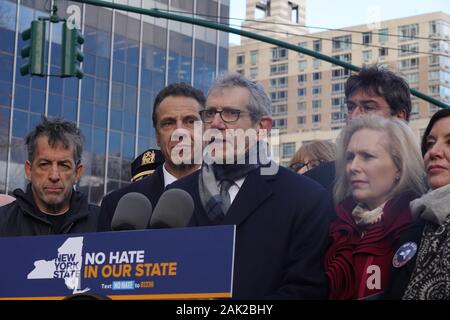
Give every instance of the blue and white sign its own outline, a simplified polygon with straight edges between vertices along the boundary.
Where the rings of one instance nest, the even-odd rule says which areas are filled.
[[[0,298],[61,298],[73,294],[88,292],[113,298],[149,299],[192,298],[223,298],[232,296],[232,281],[234,258],[235,226],[202,227],[112,232],[47,236],[0,238],[0,251],[3,258],[0,267]]]

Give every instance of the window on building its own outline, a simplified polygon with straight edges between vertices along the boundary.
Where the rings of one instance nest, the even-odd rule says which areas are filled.
[[[398,52],[398,56],[405,56],[412,55],[416,55],[418,52],[419,46],[418,48],[418,43],[410,43],[412,44],[408,44],[400,45],[400,49]]]
[[[307,42],[302,42],[298,43],[298,46],[303,48],[307,48]],[[298,55],[299,57],[303,57],[304,55],[303,53],[299,52]]]
[[[446,41],[439,40],[429,41],[429,51],[432,52],[444,52],[448,53],[450,50],[450,44]]]
[[[332,98],[331,101],[331,105],[333,109],[343,109],[344,107],[345,101],[345,97],[338,97],[336,98]]]
[[[332,50],[334,51],[338,51],[351,50],[351,45],[352,37],[351,35],[347,35],[345,36],[333,37],[332,40]]]
[[[428,80],[430,81],[439,80],[440,78],[440,72],[437,70],[432,70],[428,72]]]
[[[298,5],[294,4],[290,2],[289,1],[290,13],[290,22],[293,23],[298,23],[299,21],[299,9]]]
[[[417,69],[419,65],[419,59],[417,58],[412,58],[408,59],[400,60],[398,63],[398,67],[400,70],[409,69]]]
[[[306,113],[306,109],[307,105],[306,106],[306,101],[302,101],[297,103],[297,111],[302,114]]]
[[[297,125],[300,126],[304,126],[306,123],[306,116],[297,116]]]
[[[377,31],[379,32],[378,33],[379,43],[384,43],[388,42],[388,33],[389,35],[388,29],[381,29]]]
[[[288,143],[283,143],[282,146],[282,157],[285,158],[291,158],[294,154],[296,150],[295,148],[296,148],[295,142],[290,142]]]
[[[372,32],[364,32],[362,35],[362,41],[364,45],[368,45],[372,43]]]
[[[312,92],[313,96],[315,96],[321,94],[321,86],[315,86],[313,87],[312,88]]]
[[[388,56],[388,48],[384,47],[380,48],[379,49],[379,55],[380,57],[384,57]]]
[[[283,118],[279,119],[275,119],[273,120],[273,124],[274,128],[282,130],[287,128],[287,119]]]
[[[408,83],[409,84],[418,83],[419,81],[419,73],[416,72],[416,73],[405,74],[404,79],[405,77],[405,79]]]
[[[429,87],[429,94],[434,95],[438,95],[439,93],[439,85],[432,85],[430,86]]]
[[[428,59],[429,59],[429,64],[430,68],[432,66],[438,66],[439,64],[439,56],[437,55],[430,55]]]
[[[366,62],[368,62],[372,60],[372,50],[366,50],[362,52],[363,61]]]
[[[313,81],[316,81],[321,80],[321,72],[313,72],[312,77],[313,77]]]
[[[411,40],[418,36],[419,32],[419,25],[417,24],[412,24],[408,25],[398,26],[398,34],[400,35],[399,40],[399,42],[410,40]]]
[[[321,100],[313,100],[312,103],[312,109],[313,113],[319,113],[321,108]]]
[[[313,60],[312,65],[313,63],[313,68],[319,68],[321,65],[321,60],[319,59],[313,58]]]
[[[347,69],[342,68],[340,69],[336,69],[332,70],[332,80],[343,78],[345,78],[349,76],[350,75],[350,71]]]
[[[313,114],[312,117],[312,123],[315,124],[319,124],[321,121],[321,114]]]
[[[288,50],[285,48],[279,47],[275,47],[277,48],[272,48],[272,61],[277,61],[286,60],[288,57]]]
[[[346,121],[346,113],[344,112],[332,112],[331,115],[331,122],[332,124],[343,123]]]
[[[306,88],[298,88],[297,90],[297,94],[299,97],[303,97],[306,96]]]
[[[428,108],[429,114],[430,116],[436,112],[436,111],[440,110],[440,107],[437,106],[431,103],[429,103],[429,107]]]
[[[348,54],[334,55],[333,58],[338,59],[338,60],[346,62],[351,63],[351,53]]]
[[[343,93],[345,88],[345,84],[343,83],[335,83],[331,85],[332,87],[332,94]]]
[[[256,65],[258,62],[258,58],[259,54],[258,50],[254,50],[250,52],[250,60],[252,65]]]
[[[270,88],[283,88],[287,87],[288,82],[288,78],[286,77],[282,77],[278,78],[274,78],[269,80],[269,84]]]
[[[287,111],[288,109],[286,104],[281,104],[283,105],[273,105],[272,108],[272,115],[275,116],[287,115]]]
[[[303,83],[307,81],[307,74],[302,74],[298,75],[298,83]]]
[[[274,75],[287,73],[288,71],[288,63],[284,64],[271,65],[270,70],[270,75]]]
[[[307,60],[302,60],[298,61],[298,67],[299,71],[302,71],[306,69],[307,67]]]
[[[239,65],[243,65],[245,62],[245,54],[243,53],[239,53],[241,54],[237,54],[236,60],[236,64]]]
[[[412,103],[411,116],[414,116],[419,114],[419,102],[415,101],[413,102]]]
[[[250,69],[250,77],[251,79],[255,79],[258,75],[258,67],[253,67],[251,68]]]
[[[322,48],[322,40],[318,39],[320,40],[314,40],[313,43],[313,50],[316,52],[321,52]]]
[[[450,24],[448,21],[440,20],[429,21],[429,37],[449,39],[450,37]]]
[[[279,91],[271,92],[270,95],[272,102],[279,101],[283,101],[287,100],[288,94],[289,93],[285,90],[281,91]]]
[[[270,16],[270,0],[260,0],[262,1],[258,1],[255,8],[255,19],[262,19]]]

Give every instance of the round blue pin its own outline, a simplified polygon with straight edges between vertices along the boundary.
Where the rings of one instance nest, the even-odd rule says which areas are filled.
[[[393,260],[393,266],[397,268],[399,268],[406,264],[407,262],[413,258],[417,251],[417,244],[413,242],[408,242],[399,247],[399,248],[394,255]]]

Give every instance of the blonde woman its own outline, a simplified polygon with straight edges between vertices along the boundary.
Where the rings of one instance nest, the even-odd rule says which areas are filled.
[[[410,201],[420,196],[425,190],[424,178],[425,174],[421,154],[413,132],[403,120],[370,115],[353,119],[342,131],[337,142],[336,181],[334,189],[334,198],[338,218],[332,225],[330,231],[330,245],[326,254],[325,263],[326,273],[329,280],[329,299],[362,299],[375,296],[380,298],[389,285],[389,276],[395,249],[402,233],[413,225],[413,219],[409,205]]]
[[[296,152],[291,160],[289,167],[297,173],[302,174],[324,162],[334,161],[336,156],[336,146],[333,142],[325,140],[315,140],[310,142],[303,144]]]

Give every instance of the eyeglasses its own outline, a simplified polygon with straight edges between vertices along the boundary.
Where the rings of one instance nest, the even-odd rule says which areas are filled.
[[[218,113],[219,113],[221,118],[225,123],[229,123],[236,122],[239,118],[241,114],[249,113],[238,109],[230,108],[226,107],[221,110],[219,110],[215,108],[209,108],[200,111],[200,115],[204,123],[212,123],[217,112]]]
[[[349,101],[344,104],[345,109],[347,110],[348,114],[352,114],[358,106],[360,107],[362,112],[365,113],[369,113],[374,112],[380,108],[380,106],[375,102],[370,101],[366,102],[362,102],[359,104],[357,104]]]
[[[290,168],[294,171],[297,172],[301,169],[306,166],[307,169],[309,170],[320,165],[322,162],[326,162],[323,160],[311,160],[305,163],[301,162],[299,162],[295,163],[291,165],[290,164]]]

